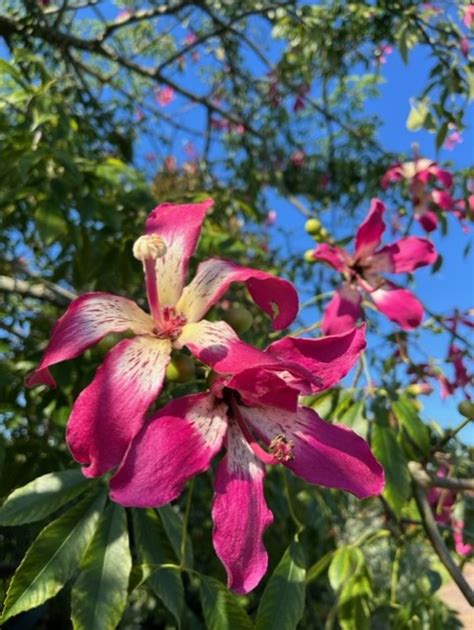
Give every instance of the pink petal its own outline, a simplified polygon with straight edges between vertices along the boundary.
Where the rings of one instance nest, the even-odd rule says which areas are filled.
[[[385,230],[385,224],[383,220],[383,215],[385,211],[385,206],[381,200],[374,198],[371,203],[371,207],[367,216],[356,232],[356,249],[355,256],[359,260],[368,256],[375,250],[380,243],[383,234]]]
[[[156,271],[160,302],[161,306],[175,306],[182,292],[190,258],[195,250],[203,222],[207,212],[214,202],[211,198],[200,203],[179,205],[168,203],[161,204],[150,213],[146,221],[145,230],[147,234],[159,234],[163,239],[167,248],[166,255],[156,260]]]
[[[272,319],[274,328],[281,329],[291,324],[298,312],[298,298],[296,290],[291,283],[268,273],[250,268],[242,267],[229,261],[218,259],[210,259],[200,264],[194,278],[189,285],[185,288],[177,306],[178,310],[184,313],[190,322],[199,321],[207,312],[224,294],[233,282],[244,282],[256,304],[262,308]]]
[[[257,435],[269,443],[279,434],[294,443],[294,459],[285,463],[294,473],[311,483],[347,491],[361,498],[380,494],[384,485],[384,471],[373,455],[367,443],[353,431],[346,427],[328,423],[321,419],[314,410],[301,406],[296,413],[290,413],[268,407],[256,407],[252,408],[240,407],[242,415]]]
[[[234,330],[226,322],[211,322],[204,319],[199,322],[184,325],[181,335],[175,343],[175,347],[181,347],[186,346],[200,361],[209,365],[217,372],[221,374],[236,374],[250,367],[271,367],[277,365],[281,368],[280,362],[272,356],[247,344],[239,339]]]
[[[364,325],[341,334],[328,336],[315,339],[306,339],[287,337],[270,345],[267,351],[276,356],[283,362],[290,361],[298,364],[318,377],[318,382],[313,386],[312,391],[321,391],[332,387],[347,375],[366,346],[366,326]]]
[[[403,179],[404,175],[403,166],[401,163],[398,163],[389,168],[386,172],[381,179],[381,185],[383,189],[387,189],[391,183],[393,183]]]
[[[408,236],[398,241],[381,249],[377,254],[388,254],[391,259],[393,266],[393,273],[410,273],[419,267],[432,264],[436,261],[438,254],[433,244],[426,239]]]
[[[348,268],[349,258],[346,252],[342,249],[338,247],[330,245],[326,243],[322,243],[316,247],[313,253],[313,259],[325,262],[338,271],[343,272]]]
[[[326,335],[330,335],[343,333],[353,329],[358,319],[362,316],[361,301],[361,297],[357,289],[345,284],[337,290],[334,296],[326,307],[321,326],[322,331]]]
[[[76,357],[109,333],[131,330],[136,334],[143,334],[150,333],[154,326],[152,318],[143,311],[131,300],[108,293],[96,292],[85,294],[73,301],[64,314],[56,323],[53,329],[51,338],[38,368],[27,377],[26,382],[27,387],[44,384],[55,388],[56,384],[48,368],[57,363]]]
[[[415,218],[417,218],[423,228],[426,232],[430,232],[434,231],[437,227],[438,223],[438,217],[436,213],[431,211],[423,211],[423,212],[415,214]]]
[[[307,390],[306,382],[317,382],[307,370],[302,370],[304,374],[303,383],[299,384],[298,379],[291,379],[292,375],[288,372],[284,373],[284,368],[288,366],[282,361],[276,368],[254,367],[246,369],[230,378],[225,385],[239,392],[243,402],[249,405],[257,404],[270,405],[291,411],[296,410],[300,393],[311,394],[311,389]]]
[[[446,191],[442,190],[433,190],[431,194],[432,201],[440,208],[444,210],[450,210],[452,207],[454,202],[452,197],[450,193]]]
[[[174,400],[155,414],[133,441],[120,467],[110,483],[112,500],[125,506],[142,507],[157,507],[172,501],[180,495],[187,481],[192,477],[208,469],[215,454],[220,450],[227,427],[226,405],[220,402],[212,394],[195,394]]]
[[[228,587],[237,593],[244,594],[255,588],[267,570],[268,558],[262,539],[264,531],[273,522],[273,517],[266,505],[263,491],[264,467],[256,457],[237,426],[232,422],[229,426],[227,438],[227,454],[218,466],[215,483],[215,494],[212,511],[214,525],[213,542],[216,553],[226,569],[228,580]]]
[[[404,330],[410,330],[416,328],[421,322],[423,318],[424,312],[423,306],[413,294],[409,291],[398,287],[392,283],[386,282],[383,288],[378,289],[371,293],[372,298],[379,311],[396,323]]]
[[[104,363],[99,367],[93,380],[81,393],[75,403],[67,427],[66,439],[74,459],[87,467],[82,470],[87,477],[99,476],[119,464],[132,439],[142,426],[146,412],[161,390],[165,372],[172,346],[168,340],[160,340],[146,335],[120,341],[106,356]]]

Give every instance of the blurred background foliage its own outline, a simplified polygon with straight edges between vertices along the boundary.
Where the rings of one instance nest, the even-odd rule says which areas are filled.
[[[273,243],[269,230],[270,190],[298,206],[307,217],[324,217],[326,212],[352,230],[359,207],[380,192],[380,176],[396,158],[378,140],[379,117],[366,114],[365,102],[378,96],[383,46],[395,46],[409,65],[412,48],[427,46],[431,53],[430,82],[416,93],[409,125],[434,132],[439,148],[453,125],[462,132],[474,82],[472,58],[463,59],[459,49],[464,33],[457,4],[444,2],[441,12],[415,0],[301,3],[296,1],[111,2],[92,0],[6,0],[0,11],[0,255],[0,497],[41,476],[75,467],[63,440],[70,407],[118,336],[110,336],[80,357],[53,370],[59,388],[25,390],[24,377],[36,366],[50,336],[51,327],[73,297],[87,291],[110,291],[145,304],[143,274],[130,251],[149,211],[161,201],[198,200],[211,195],[217,204],[206,222],[191,273],[200,260],[217,255],[317,286],[319,294],[331,288],[324,275],[299,256],[286,257],[285,235]],[[265,536],[270,558],[269,574],[252,595],[237,598],[226,590],[224,572],[211,547],[212,473],[196,479],[188,512],[187,497],[155,512],[105,507],[104,480],[83,482],[80,475],[61,477],[60,491],[42,504],[31,485],[20,498],[18,514],[0,510],[0,589],[4,591],[33,540],[33,561],[19,569],[5,609],[5,628],[69,627],[71,589],[74,626],[78,628],[246,628],[389,628],[457,628],[456,617],[436,595],[448,572],[434,545],[415,487],[426,488],[414,463],[432,476],[445,465],[453,478],[472,482],[471,451],[455,434],[472,419],[472,404],[451,433],[422,421],[416,389],[389,364],[367,355],[378,387],[360,365],[348,384],[307,401],[326,419],[348,425],[368,440],[386,469],[387,485],[383,497],[360,502],[342,493],[309,486],[276,467],[269,472],[265,492],[276,521]],[[227,319],[247,341],[263,348],[271,338],[269,321],[237,285],[208,316]],[[100,562],[108,543],[104,531],[116,531],[123,575],[102,616],[91,621],[97,572],[88,580],[87,565]],[[207,370],[180,357],[156,406],[177,396],[206,388]],[[169,87],[183,110],[195,110],[195,126],[159,104],[161,90]],[[464,512],[464,543],[473,543],[473,499],[460,491],[456,509]],[[453,528],[440,528],[442,542],[457,568],[467,560],[454,553]],[[78,543],[58,565],[49,562],[72,531]],[[187,532],[184,561],[188,571],[156,570],[157,564],[180,564],[182,532]],[[455,172],[460,197],[467,197],[469,171]],[[192,138],[196,148],[185,153],[176,143],[177,134]],[[393,352],[405,334],[382,337]],[[311,329],[303,316],[297,326]],[[327,232],[315,240],[334,239]]]

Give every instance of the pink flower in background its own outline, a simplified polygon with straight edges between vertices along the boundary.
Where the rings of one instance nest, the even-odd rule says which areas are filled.
[[[443,145],[445,149],[449,150],[453,150],[457,145],[463,142],[463,138],[461,134],[457,129],[453,129],[448,135]]]
[[[150,151],[146,153],[145,154],[145,160],[151,163],[155,162],[156,160],[156,155],[154,152]]]
[[[276,211],[272,210],[270,210],[267,214],[266,218],[264,223],[265,227],[270,227],[275,224],[275,223],[277,219],[277,215]]]
[[[222,259],[211,259],[199,264],[194,280],[184,286],[190,258],[196,247],[204,217],[214,202],[209,199],[200,203],[183,205],[161,204],[150,213],[145,224],[145,235],[140,237],[133,246],[134,256],[143,263],[150,314],[142,310],[135,302],[120,296],[102,292],[87,293],[74,300],[55,326],[39,367],[27,378],[27,386],[43,384],[55,387],[55,382],[49,370],[50,366],[75,357],[108,334],[132,331],[135,336],[122,340],[109,351],[91,383],[84,389],[75,402],[68,422],[66,439],[74,458],[84,466],[83,471],[87,477],[99,476],[119,464],[134,436],[143,425],[148,408],[160,393],[172,349],[189,348],[198,359],[212,366],[218,372],[229,373],[234,363],[240,360],[240,341],[232,329],[224,322],[212,322],[202,319],[207,312],[222,296],[233,282],[244,282],[255,302],[272,317],[274,328],[285,328],[293,321],[298,309],[298,297],[291,283],[261,271],[243,267]]]
[[[198,39],[196,34],[192,32],[191,32],[187,34],[184,40],[184,43],[189,46],[195,44],[197,40]]]
[[[377,309],[405,330],[411,330],[421,323],[423,316],[423,306],[411,292],[398,286],[384,278],[380,273],[411,273],[419,267],[432,264],[436,261],[438,255],[432,243],[425,239],[414,237],[405,237],[392,244],[379,248],[385,225],[383,218],[385,206],[379,199],[373,199],[368,216],[357,230],[355,240],[356,249],[353,255],[338,247],[324,243],[318,246],[313,253],[314,259],[326,262],[344,276],[344,282],[325,309],[322,325],[322,329],[325,334],[335,334],[353,328],[358,319],[363,315],[361,304],[363,294],[371,299]]]
[[[168,105],[173,101],[175,96],[175,92],[173,88],[169,86],[166,86],[162,88],[157,88],[154,92],[155,100],[160,106],[164,107]]]
[[[290,161],[292,165],[298,168],[304,165],[305,159],[305,152],[302,150],[298,149],[294,151],[293,152],[290,157]]]
[[[425,231],[429,232],[435,230],[438,224],[438,216],[435,210],[451,210],[453,203],[450,191],[453,185],[453,179],[451,174],[438,166],[435,162],[422,158],[413,161],[395,164],[387,170],[381,180],[381,184],[384,189],[388,188],[390,184],[400,181],[406,181],[409,185],[414,207],[414,216],[420,223]],[[438,184],[441,188],[428,189],[431,184]]]
[[[470,49],[469,39],[466,37],[462,37],[460,41],[460,48],[461,52],[465,58],[468,58]]]
[[[122,8],[118,13],[116,17],[116,21],[122,21],[126,20],[131,17],[134,13],[133,9],[129,8]]]
[[[173,156],[167,156],[164,160],[164,169],[169,173],[173,173],[177,172],[177,162],[175,157]]]
[[[383,469],[372,454],[366,442],[350,429],[324,422],[313,409],[298,406],[298,394],[322,391],[332,386],[347,374],[365,346],[365,330],[361,328],[342,335],[317,339],[296,339],[288,337],[273,344],[263,353],[243,345],[240,363],[241,371],[216,379],[210,392],[191,395],[173,401],[156,413],[134,440],[110,484],[112,500],[125,506],[158,507],[177,498],[190,478],[210,468],[212,460],[224,445],[227,455],[218,463],[214,484],[215,493],[212,509],[214,547],[227,572],[229,588],[238,593],[247,593],[256,587],[267,570],[268,560],[262,537],[274,518],[266,504],[263,488],[266,466],[281,464],[309,482],[350,492],[361,498],[381,494],[384,482]]]
[[[471,4],[464,8],[463,22],[464,24],[467,28],[470,28],[473,22],[474,18],[474,4]]]
[[[387,61],[387,57],[393,53],[393,47],[388,44],[383,44],[379,47],[375,49],[375,57],[376,63],[384,65]]]
[[[465,525],[464,521],[452,519],[452,523],[453,533],[453,538],[456,552],[462,556],[470,556],[473,552],[473,548],[471,544],[464,542],[463,532],[464,532]]]

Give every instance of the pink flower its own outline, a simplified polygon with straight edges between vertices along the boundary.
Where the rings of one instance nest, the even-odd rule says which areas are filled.
[[[174,89],[168,85],[164,87],[155,89],[154,96],[155,94],[155,100],[160,106],[164,107],[170,104],[174,100],[175,94]]]
[[[171,156],[167,156],[164,160],[164,169],[169,173],[176,173],[177,171],[177,162],[175,157],[170,155]]]
[[[191,32],[187,34],[184,40],[184,43],[189,46],[195,44],[197,40],[198,39],[196,34],[192,32]]]
[[[82,392],[74,404],[67,428],[66,440],[74,458],[84,466],[84,474],[88,477],[99,476],[119,464],[131,440],[143,425],[148,408],[160,393],[172,349],[188,347],[196,358],[212,366],[217,373],[232,373],[233,364],[240,361],[240,346],[244,345],[226,322],[212,322],[202,319],[207,312],[222,296],[233,282],[244,282],[256,303],[272,317],[274,328],[284,328],[292,322],[298,310],[297,294],[291,284],[264,272],[239,266],[229,261],[210,259],[200,264],[193,280],[184,287],[189,261],[195,249],[205,215],[214,202],[209,199],[200,203],[183,205],[161,204],[150,213],[145,225],[145,234],[134,243],[133,254],[143,263],[150,314],[145,312],[131,300],[113,294],[100,292],[88,293],[74,300],[55,326],[49,343],[39,366],[27,379],[27,386],[43,384],[55,387],[55,382],[49,370],[52,365],[77,356],[109,333],[131,331],[135,336],[121,341],[108,353],[93,380]]]
[[[298,168],[302,166],[304,166],[303,165],[305,161],[305,152],[302,150],[298,149],[294,151],[293,152],[290,157],[290,161],[292,165]]]
[[[435,162],[422,158],[413,161],[395,164],[387,170],[381,180],[381,185],[385,190],[392,183],[403,180],[408,182],[412,196],[415,217],[427,232],[435,230],[438,224],[438,217],[434,209],[450,210],[453,202],[449,190],[453,184],[453,177],[448,171],[441,169]],[[442,186],[442,190],[435,189],[431,191],[427,189],[428,184],[437,183]]]
[[[275,223],[277,219],[277,215],[276,211],[272,210],[270,210],[267,214],[266,218],[264,223],[265,227],[270,227],[275,224]]]
[[[444,148],[448,150],[452,150],[459,144],[463,142],[463,139],[461,133],[456,129],[454,129],[447,137],[444,143]]]
[[[468,58],[470,49],[469,39],[466,37],[462,37],[460,41],[460,48],[461,52],[465,58]]]
[[[298,405],[298,394],[320,391],[332,386],[350,370],[365,345],[365,331],[361,327],[343,335],[316,339],[297,339],[288,337],[273,344],[263,353],[246,346],[241,355],[242,371],[217,379],[210,392],[191,395],[171,402],[155,414],[133,441],[120,467],[110,483],[112,500],[126,506],[157,507],[177,498],[190,478],[210,468],[212,460],[224,445],[227,453],[217,466],[214,484],[215,493],[212,509],[214,547],[227,572],[229,588],[238,593],[247,593],[256,587],[267,570],[268,559],[262,538],[273,517],[265,502],[263,486],[266,465],[282,464],[310,483],[346,490],[361,498],[379,494],[383,490],[384,478],[383,469],[374,457],[365,441],[348,428],[327,423],[311,409]]]
[[[471,4],[464,8],[463,24],[468,28],[470,28],[472,23],[474,19],[474,4]]]
[[[452,523],[454,544],[455,544],[455,549],[458,554],[462,556],[470,556],[473,552],[473,548],[471,544],[464,542],[463,532],[465,526],[464,521],[452,519]]]
[[[386,64],[387,60],[387,56],[391,55],[393,52],[393,47],[387,44],[382,44],[380,47],[376,48],[375,53],[375,59],[378,64]]]
[[[362,315],[361,303],[363,293],[371,298],[377,309],[405,330],[411,330],[421,323],[423,316],[423,307],[413,294],[385,279],[380,273],[410,273],[419,267],[435,263],[438,255],[432,243],[425,239],[414,237],[405,237],[392,244],[378,249],[385,226],[383,219],[385,207],[379,199],[373,199],[368,216],[358,229],[355,238],[356,251],[353,256],[341,248],[325,243],[319,245],[313,252],[314,259],[326,262],[342,274],[345,280],[325,309],[322,325],[322,329],[325,334],[333,334],[342,332],[354,327],[355,323]]]

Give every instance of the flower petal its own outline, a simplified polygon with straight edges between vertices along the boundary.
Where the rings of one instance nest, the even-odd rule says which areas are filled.
[[[314,260],[325,262],[338,271],[343,272],[346,270],[349,262],[349,258],[346,252],[340,248],[326,243],[322,243],[316,247],[312,255]]]
[[[249,367],[281,365],[278,360],[262,351],[251,346],[240,340],[233,329],[226,322],[211,322],[204,319],[199,322],[187,324],[183,327],[181,334],[175,343],[175,347],[180,348],[185,346],[201,361],[212,367],[216,371],[221,374],[236,374]]]
[[[419,267],[432,264],[436,261],[438,254],[433,244],[426,239],[409,236],[383,248],[376,255],[388,254],[392,262],[392,273],[410,273]]]
[[[226,569],[228,580],[228,587],[237,593],[244,594],[255,588],[267,570],[268,558],[262,539],[264,531],[273,521],[272,514],[266,505],[263,491],[264,467],[256,457],[236,424],[231,421],[227,436],[227,454],[219,464],[215,481],[215,494],[212,511],[214,525],[213,542],[216,553]]]
[[[184,290],[182,296],[177,305],[177,310],[185,314],[189,322],[199,321],[207,312],[224,294],[233,282],[244,282],[256,304],[262,308],[272,319],[274,328],[279,329],[287,327],[294,319],[298,311],[298,298],[296,290],[291,283],[268,273],[250,268],[240,266],[230,261],[218,259],[210,259],[200,264],[193,280]]]
[[[360,306],[361,301],[361,297],[357,289],[345,284],[339,288],[325,309],[321,327],[324,334],[329,335],[344,333],[355,328],[356,322],[362,315],[362,310]]]
[[[87,477],[99,476],[119,464],[132,439],[142,426],[147,409],[158,395],[161,389],[172,346],[168,340],[160,340],[147,336],[141,336],[119,342],[106,356],[104,363],[99,367],[93,380],[81,393],[75,403],[67,427],[66,440],[74,458],[87,467],[82,470]]]
[[[423,211],[415,213],[415,217],[419,222],[423,228],[426,232],[430,232],[434,231],[437,227],[438,223],[438,217],[436,213],[428,210],[423,210]]]
[[[287,361],[297,363],[318,377],[311,391],[320,391],[330,388],[341,380],[350,371],[357,360],[361,352],[366,346],[366,325],[360,327],[338,335],[332,335],[314,339],[306,339],[287,337],[270,345],[266,351],[277,356],[283,363]]]
[[[359,260],[368,256],[373,253],[380,243],[383,234],[385,230],[385,224],[383,220],[383,215],[385,211],[385,205],[380,199],[373,198],[369,212],[366,218],[357,230],[355,243],[356,247],[355,256]]]
[[[166,255],[156,260],[156,268],[159,297],[161,306],[175,306],[182,292],[190,258],[194,251],[200,234],[202,224],[208,210],[214,203],[212,199],[208,199],[200,203],[188,204],[178,204],[165,203],[161,204],[152,211],[146,220],[145,229],[146,234],[159,234],[163,239],[167,248]]]
[[[301,406],[296,413],[290,413],[268,407],[260,407],[249,408],[241,406],[239,408],[245,420],[252,428],[256,435],[269,442],[279,434],[294,443],[294,459],[289,461],[285,465],[308,482],[332,488],[337,488],[350,492],[360,498],[381,494],[384,483],[384,475],[382,467],[373,455],[367,443],[353,431],[346,427],[329,423],[322,420],[314,410]]]
[[[126,506],[141,507],[157,507],[172,501],[180,495],[187,481],[192,477],[208,469],[215,454],[220,450],[227,427],[226,405],[222,403],[211,394],[196,394],[176,399],[164,407],[152,417],[133,441],[118,471],[110,482],[111,498],[116,502]]]
[[[63,315],[56,323],[52,332],[51,338],[38,368],[27,377],[26,382],[27,387],[44,384],[55,388],[56,384],[48,368],[53,365],[62,361],[76,357],[109,333],[131,330],[136,334],[145,334],[151,332],[154,326],[152,318],[142,310],[131,300],[111,294],[102,292],[96,292],[85,294],[74,300]]]
[[[386,282],[384,288],[380,288],[374,291],[370,294],[378,310],[400,326],[403,330],[410,330],[415,328],[422,322],[424,311],[422,304],[418,300],[410,291],[398,287],[392,283]]]

